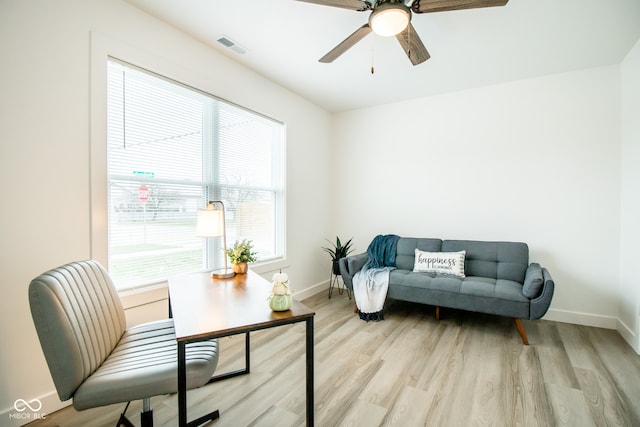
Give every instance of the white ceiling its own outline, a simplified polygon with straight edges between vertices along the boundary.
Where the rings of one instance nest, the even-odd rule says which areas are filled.
[[[412,66],[395,38],[384,38],[371,34],[331,64],[318,63],[318,59],[368,20],[368,13],[289,0],[126,0],[131,4],[168,23],[268,78],[308,99],[331,112],[341,111],[527,78],[598,66],[618,64],[640,38],[640,0],[510,0],[507,6],[426,14],[413,14],[413,24],[431,55],[431,59],[417,66]],[[246,49],[246,54],[240,55],[222,46],[216,40],[225,34]],[[376,73],[369,72],[373,61]]]

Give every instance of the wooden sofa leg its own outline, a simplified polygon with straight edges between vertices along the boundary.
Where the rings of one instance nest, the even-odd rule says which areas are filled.
[[[440,307],[438,306],[436,306],[435,312],[435,316],[436,320],[440,321]]]
[[[524,345],[529,345],[525,330],[523,325],[521,319],[517,318],[513,319],[515,320],[516,327],[521,337],[522,341]]]
[[[358,313],[358,308],[357,304],[354,304],[354,311],[352,312],[357,313]]]

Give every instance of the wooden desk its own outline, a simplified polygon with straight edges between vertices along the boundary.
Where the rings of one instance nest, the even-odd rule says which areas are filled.
[[[242,333],[246,333],[245,369],[217,376],[213,379],[223,379],[250,372],[250,343],[249,332],[304,321],[306,325],[306,402],[307,426],[314,426],[314,378],[313,321],[315,312],[294,299],[291,310],[283,312],[274,312],[269,308],[267,299],[272,284],[251,270],[246,274],[237,275],[230,279],[212,279],[209,273],[200,273],[174,277],[169,279],[169,297],[171,314],[174,320],[176,337],[178,345],[178,390],[179,426],[193,426],[218,417],[218,410],[187,423],[186,357],[186,344],[207,339],[223,337]]]

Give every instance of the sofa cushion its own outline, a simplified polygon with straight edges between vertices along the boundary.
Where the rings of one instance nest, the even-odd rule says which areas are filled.
[[[470,276],[487,277],[495,279],[501,279],[514,281],[522,284],[524,281],[525,273],[528,266],[528,247],[525,243],[515,242],[494,242],[459,240],[447,240],[442,242],[442,251],[466,251],[465,268],[465,275]]]
[[[465,251],[453,252],[432,252],[422,251],[416,248],[415,251],[414,272],[429,272],[443,274],[448,274],[463,278],[465,277],[464,271]]]
[[[531,263],[527,269],[523,287],[521,292],[528,298],[534,298],[538,296],[542,288],[543,284],[543,275],[541,266],[537,263]]]

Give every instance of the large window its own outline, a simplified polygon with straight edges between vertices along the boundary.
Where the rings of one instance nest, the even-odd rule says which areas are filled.
[[[209,269],[224,262],[221,238],[204,238],[195,236],[196,209],[204,208],[208,200],[222,200],[226,206],[227,243],[246,238],[252,240],[260,262],[282,258],[284,253],[284,126],[280,123],[180,84],[112,59],[108,65],[108,252],[109,271],[120,289],[129,288],[160,282],[172,275]]]

